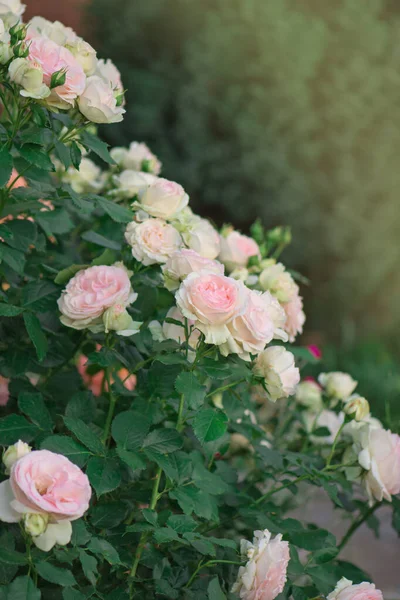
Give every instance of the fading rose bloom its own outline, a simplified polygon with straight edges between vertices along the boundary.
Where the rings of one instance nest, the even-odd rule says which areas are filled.
[[[133,204],[134,208],[139,208],[143,210],[151,216],[171,220],[188,205],[189,197],[181,185],[175,182],[162,178],[157,178],[147,187],[138,192],[139,201]]]
[[[237,267],[246,267],[250,257],[256,256],[260,256],[260,250],[258,244],[250,237],[243,235],[236,231],[232,231],[225,237],[221,235],[220,242],[220,253],[218,259],[224,264],[230,272]]]
[[[140,223],[134,222],[129,223],[125,232],[125,239],[132,249],[132,254],[134,258],[145,265],[150,265],[160,263],[166,263],[169,257],[182,246],[182,240],[180,234],[173,226],[158,218],[150,218]]]
[[[140,193],[142,193],[152,184],[157,181],[157,177],[149,173],[130,170],[125,170],[121,173],[113,176],[113,182],[116,189],[112,192],[116,196],[123,199],[132,199]]]
[[[43,72],[43,83],[50,87],[51,78],[54,73],[60,71],[65,71],[66,76],[65,83],[52,89],[50,94],[46,99],[46,104],[53,108],[68,109],[74,106],[76,100],[83,92],[85,88],[86,77],[84,71],[79,63],[69,50],[44,37],[34,37],[30,42],[28,60],[33,66],[37,66],[41,68]]]
[[[110,266],[100,265],[81,270],[70,280],[58,301],[58,306],[62,315],[60,319],[63,324],[74,329],[88,329],[94,332],[104,331],[103,315],[107,309],[116,304],[127,306],[135,301],[138,295],[133,292],[130,282],[130,273],[120,262]]]
[[[20,521],[28,514],[42,514],[47,515],[49,524],[44,533],[33,537],[33,543],[43,551],[48,551],[57,543],[64,545],[70,541],[72,532],[71,521],[78,519],[88,510],[91,493],[91,488],[87,476],[75,465],[64,456],[45,450],[31,452],[22,457],[12,466],[10,478],[0,484],[0,519],[5,522],[12,523]]]
[[[111,86],[100,77],[95,74],[87,78],[85,87],[78,99],[78,106],[81,113],[91,122],[100,124],[115,123],[123,120],[123,114],[127,111],[120,106]]]
[[[136,171],[143,171],[155,175],[159,175],[162,166],[157,157],[153,154],[145,143],[140,143],[135,141],[130,144],[129,149],[121,147],[115,147],[110,151],[110,155],[120,168]]]
[[[318,413],[322,408],[322,389],[316,381],[312,380],[305,380],[298,384],[295,395],[297,402],[302,405]]]
[[[0,406],[6,406],[8,402],[10,396],[9,389],[9,382],[10,380],[0,375]]]
[[[80,355],[77,364],[77,369],[82,378],[85,385],[93,394],[95,396],[100,396],[104,388],[105,393],[109,391],[107,382],[105,379],[105,373],[103,370],[99,371],[92,375],[88,373],[88,368],[86,367],[87,359],[86,355]],[[135,388],[137,379],[135,375],[130,375],[128,370],[125,368],[121,368],[117,374],[124,386],[129,391],[133,391]],[[112,377],[109,383],[114,384],[114,380]],[[98,350],[102,347],[99,345]]]
[[[230,336],[225,344],[220,347],[221,353],[226,356],[231,353],[237,354],[245,360],[250,360],[250,354],[257,354],[263,350],[267,344],[277,337],[287,339],[282,328],[285,323],[285,315],[283,310],[275,298],[268,292],[263,293],[245,288],[247,297],[247,306],[245,312],[232,320],[228,325]]]
[[[375,588],[375,585],[370,583],[364,582],[360,584],[353,585],[353,582],[343,577],[337,584],[334,591],[328,595],[327,600],[383,600],[383,596],[381,591]]]
[[[400,436],[390,431],[365,425],[359,429],[356,435],[356,439],[355,448],[358,453],[358,461],[362,468],[367,472],[363,474],[363,482],[371,502],[374,498],[379,501],[386,500],[390,502],[392,495],[396,495],[400,493]]]
[[[230,335],[228,323],[245,312],[248,301],[244,284],[231,278],[211,272],[203,271],[197,273],[193,272],[186,277],[176,294],[177,304],[185,317],[194,321],[196,326],[205,336],[205,343],[220,345],[227,341]]]
[[[282,534],[277,534],[273,540],[270,533],[267,529],[263,531],[255,531],[253,543],[245,540],[241,540],[241,554],[248,559],[246,565],[239,568],[237,581],[232,588],[232,593],[236,593],[241,600],[273,600],[283,591],[287,577],[287,569],[290,558],[288,542],[282,540]]]
[[[299,296],[299,289],[296,284],[297,292],[290,301],[282,304],[283,307],[286,314],[285,330],[289,336],[289,340],[292,344],[299,333],[303,333],[303,327],[306,318],[303,309],[303,302],[301,296]]]
[[[190,273],[205,270],[218,274],[224,275],[224,266],[217,261],[209,259],[203,257],[193,250],[183,248],[173,253],[162,268],[165,286],[171,291],[178,289],[181,281],[185,279]]]
[[[353,380],[349,374],[342,372],[332,372],[328,373],[321,373],[318,378],[319,383],[325,388],[327,395],[339,400],[346,400],[353,392],[357,385],[357,381]]]
[[[270,346],[258,355],[254,364],[253,371],[256,376],[263,377],[271,400],[274,402],[279,398],[288,397],[295,393],[296,387],[300,380],[299,368],[295,367],[295,362],[293,354],[285,349],[283,346]]]
[[[104,184],[104,180],[101,169],[91,160],[87,157],[83,157],[80,164],[79,171],[73,167],[69,167],[67,171],[62,172],[62,180],[70,184],[73,190],[78,193],[83,193],[100,192]]]
[[[123,92],[123,86],[120,72],[114,64],[110,59],[105,60],[100,58],[97,63],[95,75],[99,77],[106,83],[110,86],[112,90],[119,93]]]

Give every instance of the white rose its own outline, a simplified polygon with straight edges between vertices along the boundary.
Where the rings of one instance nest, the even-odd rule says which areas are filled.
[[[78,105],[81,112],[89,121],[101,124],[119,122],[123,120],[123,115],[126,111],[122,107],[117,105],[117,100],[113,92],[113,88],[101,78],[95,75],[87,78],[85,90],[78,99]]]
[[[220,239],[219,235],[210,222],[195,215],[194,214],[190,221],[187,225],[182,233],[182,236],[186,245],[205,258],[213,259],[217,258],[220,250]]]
[[[25,10],[26,5],[22,4],[20,0],[0,0],[0,17],[6,25],[11,26],[20,21],[21,17]]]
[[[288,397],[294,394],[296,387],[300,380],[299,369],[295,367],[294,355],[282,346],[271,346],[258,355],[253,368],[253,372],[258,376],[264,378],[266,387],[271,399],[274,403],[277,399],[284,397]]]
[[[112,90],[119,92],[119,93],[123,91],[123,85],[121,80],[121,76],[119,71],[112,61],[109,59],[105,61],[101,58],[97,63],[95,74],[99,77],[106,83],[107,83],[111,86]]]
[[[125,234],[125,239],[132,249],[132,254],[135,259],[147,266],[152,264],[165,263],[171,255],[181,247],[182,243],[181,237],[177,230],[171,225],[160,219],[155,218],[151,218],[140,223],[132,222],[128,224]]]
[[[290,302],[298,291],[298,287],[290,274],[281,263],[276,263],[270,260],[270,264],[265,268],[264,268],[259,277],[259,282],[263,290],[268,290],[282,303]]]
[[[171,291],[178,289],[181,281],[185,279],[190,273],[206,269],[206,270],[220,274],[224,274],[224,267],[221,263],[203,257],[193,250],[184,248],[173,254],[162,268],[165,286]]]
[[[39,99],[43,99],[49,96],[51,92],[48,86],[43,83],[43,71],[39,65],[32,66],[32,63],[25,58],[16,58],[10,63],[8,71],[11,80],[19,85],[23,88],[20,92],[21,96]]]
[[[12,466],[20,459],[27,454],[31,452],[31,447],[27,444],[20,440],[13,445],[8,447],[8,448],[4,453],[2,459],[4,465],[6,469],[6,473],[9,474]]]
[[[59,21],[52,22],[40,16],[35,16],[28,22],[28,32],[31,37],[38,35],[46,37],[60,46],[64,46],[68,43],[72,43],[79,39],[77,35],[73,30],[73,29],[64,25]]]
[[[157,180],[157,177],[149,173],[145,173],[131,170],[124,170],[123,172],[113,177],[113,181],[116,188],[113,194],[121,198],[131,199],[133,198]]]
[[[66,48],[71,52],[83,69],[87,76],[93,75],[96,69],[97,63],[96,51],[90,44],[86,42],[81,38],[77,37],[75,41],[66,44]]]
[[[73,190],[78,193],[99,192],[102,188],[104,184],[104,180],[101,169],[91,160],[85,157],[83,157],[80,164],[79,171],[73,167],[70,167],[62,176],[64,181],[70,184]]]
[[[139,201],[134,203],[134,206],[140,208],[152,216],[167,219],[172,219],[188,205],[189,197],[181,185],[163,178],[157,178],[151,185],[138,192]]]
[[[327,394],[329,396],[336,399],[345,400],[352,394],[357,385],[357,381],[353,380],[349,374],[341,372],[331,372],[329,373],[321,373],[318,378],[319,383],[324,387]]]
[[[119,166],[124,169],[128,169],[136,171],[143,171],[157,175],[161,172],[161,164],[157,157],[153,154],[145,143],[140,143],[135,141],[130,144],[129,149],[121,147],[113,148],[110,153],[112,157]]]
[[[322,392],[321,388],[316,381],[309,380],[305,380],[297,385],[295,396],[298,403],[308,408],[317,412],[322,408]]]

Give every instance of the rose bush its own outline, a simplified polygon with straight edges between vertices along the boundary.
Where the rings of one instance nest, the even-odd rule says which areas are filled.
[[[124,117],[123,83],[113,62],[97,58],[95,50],[68,27],[38,17],[23,25],[20,0],[0,0],[0,275],[0,443],[4,448],[0,487],[0,599],[63,600],[155,598],[221,600],[225,598],[252,600],[383,597],[360,569],[341,559],[340,552],[359,525],[383,502],[392,504],[396,527],[400,521],[400,439],[371,416],[368,401],[354,391],[358,384],[346,373],[321,373],[318,380],[301,377],[300,370],[319,363],[320,350],[291,345],[302,331],[305,315],[297,276],[277,260],[291,236],[284,227],[268,231],[256,222],[249,237],[227,226],[220,230],[190,210],[188,193],[177,183],[160,177],[161,162],[143,143],[131,142],[130,147],[109,149],[97,136],[93,123],[112,123]],[[303,487],[324,490],[336,507],[353,520],[341,542],[328,530],[287,517],[293,495],[301,499]]]

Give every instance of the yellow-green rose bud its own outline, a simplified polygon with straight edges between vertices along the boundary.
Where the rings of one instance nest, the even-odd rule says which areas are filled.
[[[365,398],[358,395],[353,395],[345,402],[343,411],[344,410],[345,414],[357,421],[362,421],[368,416],[370,412],[370,408],[369,403]]]
[[[8,447],[8,448],[4,453],[2,459],[4,465],[5,465],[7,474],[9,473],[13,465],[20,459],[27,454],[31,452],[31,447],[26,443],[20,440],[13,445]]]
[[[42,534],[46,531],[49,519],[49,517],[47,514],[37,513],[25,513],[23,519],[25,531],[34,537],[38,536]]]

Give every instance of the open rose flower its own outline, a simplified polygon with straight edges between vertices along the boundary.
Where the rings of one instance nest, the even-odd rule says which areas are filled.
[[[188,206],[178,214],[176,227],[181,233],[186,246],[192,249],[205,258],[216,259],[220,251],[220,237],[218,233],[208,220],[200,217],[194,214]]]
[[[248,559],[246,565],[239,568],[237,581],[232,588],[232,593],[238,594],[240,600],[273,600],[283,591],[287,577],[287,569],[290,558],[288,542],[282,540],[282,535],[278,534],[272,540],[270,531],[266,530],[262,531],[255,531],[253,543],[245,540],[241,540],[241,554]]]
[[[41,69],[43,73],[43,83],[50,87],[51,78],[53,74],[59,71],[65,72],[65,83],[52,89],[50,95],[45,99],[46,103],[51,107],[62,109],[68,109],[74,106],[75,102],[85,89],[86,77],[82,67],[69,50],[59,45],[45,37],[33,37],[29,43],[29,51],[28,60],[32,65]]]
[[[105,326],[103,317],[105,312],[116,304],[125,307],[133,303],[138,296],[133,292],[130,282],[130,273],[121,263],[117,263],[112,266],[98,265],[80,271],[70,280],[58,301],[58,305],[61,313],[61,321],[64,325],[76,329],[88,329],[94,332],[105,331]]]
[[[282,304],[284,310],[286,315],[286,320],[284,328],[288,335],[290,343],[294,342],[297,335],[302,333],[306,317],[303,308],[303,301],[300,295],[298,286],[296,284],[296,292],[290,301]]]
[[[258,355],[253,368],[253,371],[256,376],[263,377],[271,400],[274,402],[278,399],[284,397],[289,397],[295,393],[296,387],[300,380],[299,369],[295,367],[294,355],[282,346],[270,346]]]
[[[343,577],[337,584],[334,591],[328,595],[327,600],[383,600],[383,596],[381,591],[375,588],[375,585],[370,583],[364,582],[360,584],[354,584],[349,580]]]
[[[121,168],[140,172],[142,171],[156,175],[159,175],[161,168],[161,164],[157,157],[153,154],[145,143],[140,143],[135,141],[130,144],[129,148],[117,147],[113,148],[110,152],[112,158]]]
[[[6,25],[11,26],[20,21],[21,17],[25,10],[26,5],[21,3],[21,0],[0,0],[0,17]]]
[[[147,266],[148,265],[167,262],[168,258],[182,246],[182,240],[180,235],[174,227],[161,219],[155,218],[151,218],[140,223],[134,222],[129,223],[125,232],[125,239],[132,249],[132,254],[135,259]]]
[[[298,287],[290,274],[281,263],[277,263],[273,260],[267,260],[267,264],[261,273],[259,279],[260,284],[263,290],[268,290],[282,303],[290,302],[297,293]]]
[[[53,22],[40,16],[35,16],[28,22],[27,37],[28,41],[36,37],[44,37],[54,42],[59,46],[63,46],[74,41],[77,37],[77,35],[72,28],[66,26],[58,20]]]
[[[108,84],[114,92],[121,93],[123,92],[123,86],[120,72],[114,64],[110,59],[105,60],[100,58],[97,63],[95,75],[101,78],[104,82]]]
[[[173,253],[162,268],[165,286],[171,291],[178,289],[180,282],[186,278],[190,273],[205,270],[223,275],[224,273],[224,267],[220,262],[203,257],[193,250],[184,248]]]
[[[353,392],[357,385],[357,383],[348,373],[338,372],[321,373],[318,378],[318,381],[325,390],[327,395],[337,400],[346,400]]]
[[[95,74],[87,78],[86,85],[78,99],[78,105],[81,112],[90,122],[101,124],[114,123],[122,121],[125,110],[118,101],[118,97],[114,93],[113,88],[100,77]]]
[[[115,186],[115,189],[112,194],[121,199],[132,199],[140,193],[144,191],[157,180],[157,176],[147,173],[126,169],[119,174],[113,176],[113,182]]]
[[[220,246],[220,253],[218,259],[225,264],[229,272],[237,267],[243,267],[247,266],[249,258],[255,256],[260,256],[260,250],[258,244],[250,237],[243,235],[236,231],[232,231],[225,237],[221,235]]]
[[[301,405],[306,407],[315,412],[319,412],[323,405],[322,402],[322,390],[319,384],[315,380],[311,379],[306,379],[297,386],[295,394],[296,400]]]
[[[246,311],[242,314],[232,320],[228,325],[230,336],[225,344],[220,348],[223,355],[227,355],[231,353],[239,354],[244,360],[250,360],[250,354],[258,354],[263,350],[267,344],[277,337],[286,341],[287,337],[282,328],[285,323],[285,315],[283,310],[276,299],[268,292],[260,292],[246,288],[247,302]]]
[[[206,343],[220,345],[228,340],[230,333],[227,326],[231,321],[245,312],[247,304],[247,296],[244,284],[231,278],[211,272],[202,271],[198,273],[192,273],[185,278],[176,294],[176,301],[184,316],[194,321],[197,328],[204,333]]]
[[[42,525],[40,529],[42,533],[33,537],[33,541],[41,550],[48,551],[57,543],[63,545],[70,541],[72,532],[71,521],[78,519],[88,510],[91,493],[91,489],[87,476],[65,456],[44,450],[30,452],[15,462],[11,469],[11,478],[0,484],[0,520],[11,523],[26,519],[27,515],[43,515]]]
[[[171,219],[175,217],[187,206],[189,199],[188,195],[180,184],[168,180],[163,178],[156,178],[154,182],[139,192],[139,201],[133,204],[133,207],[140,208],[153,217],[157,217],[165,219]]]
[[[78,193],[100,192],[100,191],[104,185],[104,179],[100,168],[90,159],[86,157],[83,157],[78,170],[71,166],[66,171],[62,171],[61,174],[63,181],[70,184],[73,190]]]

